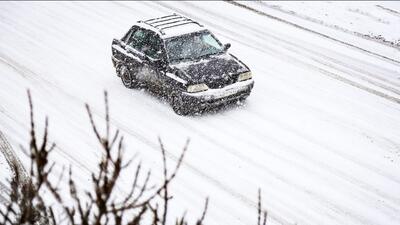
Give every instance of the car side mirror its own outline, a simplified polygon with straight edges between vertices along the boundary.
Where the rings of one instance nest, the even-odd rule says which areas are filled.
[[[223,51],[227,51],[231,46],[230,42],[229,44],[228,42],[227,44],[225,44],[223,49],[225,50]]]

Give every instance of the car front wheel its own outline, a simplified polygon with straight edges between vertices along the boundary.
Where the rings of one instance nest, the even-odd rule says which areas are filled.
[[[189,114],[188,106],[184,102],[180,96],[176,96],[172,97],[171,105],[173,109],[176,114],[184,116]]]

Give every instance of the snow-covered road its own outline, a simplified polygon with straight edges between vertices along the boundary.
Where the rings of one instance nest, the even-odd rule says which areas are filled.
[[[60,164],[72,164],[78,181],[83,186],[89,182],[89,172],[94,170],[100,153],[84,109],[84,102],[91,103],[97,116],[103,116],[102,90],[108,90],[110,97],[112,124],[120,129],[125,137],[128,157],[137,152],[143,163],[154,171],[154,180],[161,175],[161,164],[157,136],[163,138],[172,161],[177,157],[188,136],[191,140],[185,163],[173,187],[175,209],[171,214],[180,215],[188,208],[190,218],[201,212],[204,198],[208,195],[211,200],[206,222],[211,225],[256,224],[256,194],[259,187],[263,190],[263,203],[269,213],[268,224],[400,224],[400,65],[399,50],[372,41],[364,48],[365,39],[347,34],[346,38],[351,40],[351,45],[345,44],[238,6],[221,2],[0,2],[0,128],[17,151],[19,144],[28,144],[28,107],[26,87],[32,90],[38,122],[43,120],[45,114],[50,117],[50,136],[58,146],[52,158]],[[172,13],[179,13],[197,20],[210,28],[224,42],[232,43],[230,51],[244,61],[252,70],[256,82],[252,94],[244,105],[200,116],[181,117],[175,114],[170,106],[146,92],[125,89],[117,77],[111,63],[111,39],[121,37],[135,21]],[[127,184],[131,178],[128,172],[123,177]],[[18,155],[27,163],[23,153],[18,151]],[[121,185],[121,192],[130,187]],[[359,41],[359,46],[350,46]]]

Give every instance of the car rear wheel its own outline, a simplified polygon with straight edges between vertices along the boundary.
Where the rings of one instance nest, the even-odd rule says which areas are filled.
[[[124,84],[125,87],[130,88],[135,88],[139,87],[139,83],[136,78],[136,74],[137,72],[130,70],[125,66],[123,65],[118,65],[116,68],[118,76],[120,76],[123,84]]]

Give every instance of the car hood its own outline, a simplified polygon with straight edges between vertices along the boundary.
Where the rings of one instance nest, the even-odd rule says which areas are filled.
[[[220,55],[211,56],[208,58],[197,61],[191,61],[178,63],[171,65],[172,68],[180,70],[183,74],[185,76],[189,79],[191,83],[205,83],[211,88],[220,88],[230,84],[236,82],[238,75],[249,70],[245,65],[233,56],[229,54],[225,53]]]

